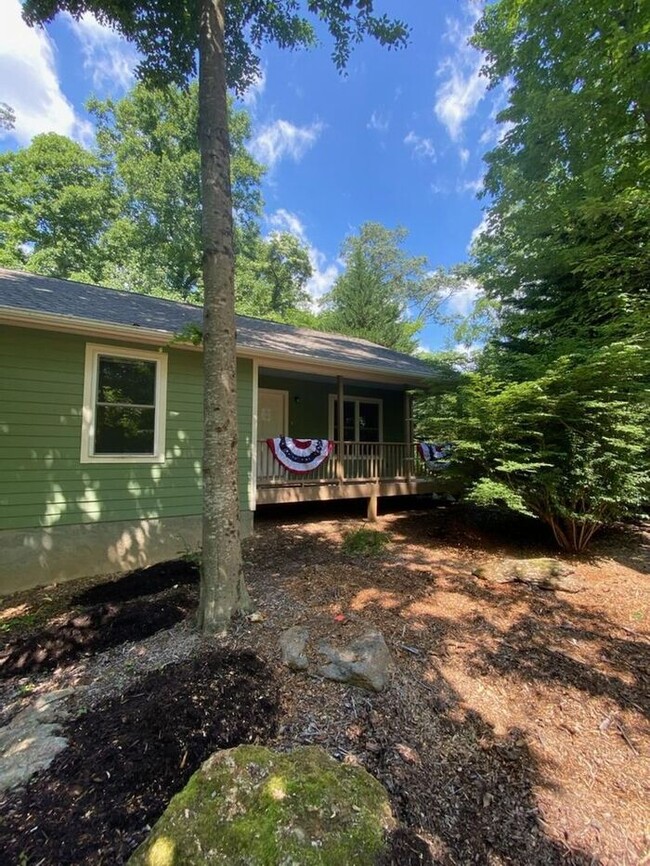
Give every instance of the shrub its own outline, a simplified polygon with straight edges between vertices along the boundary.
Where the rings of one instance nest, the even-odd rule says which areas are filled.
[[[348,554],[353,555],[362,555],[366,556],[379,555],[384,549],[389,542],[389,538],[387,534],[379,531],[363,528],[349,532],[345,536],[343,542],[343,551]]]
[[[650,472],[648,437],[650,414],[647,386],[647,355],[642,345],[617,342],[588,354],[563,356],[551,364],[537,378],[516,382],[502,382],[481,374],[470,375],[460,389],[456,403],[456,444],[452,458],[452,472],[464,474],[468,482],[469,499],[481,504],[502,503],[515,510],[539,517],[549,525],[560,548],[581,552],[600,528],[639,510],[648,495]]]

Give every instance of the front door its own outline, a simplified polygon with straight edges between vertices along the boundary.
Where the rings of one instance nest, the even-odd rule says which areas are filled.
[[[258,394],[258,439],[262,440],[288,435],[288,392],[283,390],[267,389],[260,388]]]

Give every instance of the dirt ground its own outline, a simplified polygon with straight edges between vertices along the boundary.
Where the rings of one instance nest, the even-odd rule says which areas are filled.
[[[197,638],[190,626],[196,595],[196,568],[186,562],[109,582],[88,580],[15,596],[0,605],[2,695],[5,720],[41,692],[74,684],[80,695],[64,733],[72,744],[22,790],[16,788],[0,799],[0,846],[5,864],[122,863],[173,794],[212,750],[252,739],[286,749],[302,743],[318,743],[340,760],[362,764],[387,787],[401,828],[393,840],[392,864],[601,864],[605,866],[650,863],[650,534],[639,529],[612,532],[597,541],[587,557],[561,557],[583,589],[575,594],[543,591],[519,584],[493,585],[472,575],[474,568],[493,559],[554,554],[545,532],[537,524],[456,506],[383,515],[376,526],[391,542],[377,557],[349,556],[341,550],[344,534],[366,524],[355,512],[269,513],[258,519],[256,537],[246,544],[246,578],[261,618],[238,620],[225,644]],[[379,695],[291,672],[280,664],[278,638],[282,629],[298,624],[343,643],[370,627],[382,631],[395,661],[390,687]],[[115,624],[121,643],[106,639],[101,616]]]

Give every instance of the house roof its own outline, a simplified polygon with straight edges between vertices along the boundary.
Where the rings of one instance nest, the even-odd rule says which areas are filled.
[[[0,317],[5,320],[38,323],[41,327],[50,325],[52,329],[89,332],[94,328],[100,333],[109,329],[123,331],[124,337],[134,341],[155,337],[159,341],[171,338],[189,325],[202,325],[202,309],[196,306],[150,296],[77,282],[0,268]],[[425,362],[403,353],[394,351],[365,340],[337,334],[332,334],[246,316],[237,316],[237,354],[257,357],[271,362],[274,358],[327,366],[332,369],[347,369],[385,374],[388,380],[401,380],[418,384],[433,376],[432,368]]]

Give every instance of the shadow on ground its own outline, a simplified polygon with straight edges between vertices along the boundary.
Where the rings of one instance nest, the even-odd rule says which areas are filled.
[[[403,848],[404,863],[469,864],[505,863],[520,866],[550,866],[556,864],[595,866],[601,861],[590,852],[560,840],[542,820],[535,791],[554,786],[523,732],[514,726],[501,737],[481,715],[468,708],[440,670],[450,646],[464,641],[478,647],[466,656],[467,674],[487,672],[517,680],[570,687],[591,696],[605,696],[623,708],[648,712],[650,655],[645,642],[621,637],[621,630],[603,611],[582,609],[567,596],[523,587],[489,587],[471,575],[472,563],[487,550],[499,554],[505,546],[509,555],[554,555],[543,527],[531,539],[519,524],[462,525],[450,508],[432,513],[392,518],[390,536],[402,542],[456,547],[466,558],[428,557],[394,550],[370,559],[346,556],[337,538],[312,526],[308,532],[299,525],[275,525],[272,531],[281,535],[277,560],[267,559],[264,578],[279,580],[291,595],[322,614],[336,610],[361,613],[381,629],[393,650],[407,640],[414,655],[410,670],[426,659],[426,677],[407,677],[402,669],[389,692],[356,702],[355,717],[341,749],[357,755],[389,791],[404,834],[393,837],[397,852]],[[430,604],[445,580],[445,592],[468,601],[468,616],[450,616],[441,602]],[[469,604],[473,600],[502,610],[508,616],[498,624]],[[433,854],[419,850],[413,829],[430,836]],[[406,759],[396,746],[405,742],[416,748]],[[340,578],[327,585],[323,580],[326,567]],[[576,642],[590,658],[576,659]],[[260,566],[253,552],[251,568]],[[298,729],[288,731],[287,738],[296,737]],[[401,863],[398,852],[390,863]]]
[[[61,617],[42,628],[10,640],[0,652],[0,680],[33,674],[72,664],[83,655],[103,651],[129,641],[141,640],[181,621],[194,609],[196,602],[195,593],[186,588],[178,588],[152,598],[136,598],[122,602],[104,602]]]

